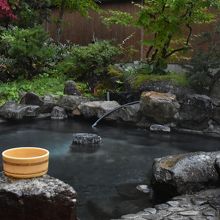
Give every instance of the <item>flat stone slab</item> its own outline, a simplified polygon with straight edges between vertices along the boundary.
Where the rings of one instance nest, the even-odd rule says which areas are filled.
[[[142,211],[135,214],[130,214],[122,216],[120,220],[146,220],[144,219],[153,220],[220,220],[220,188],[214,189],[202,191],[193,195],[186,195],[175,197],[170,201],[163,204],[157,205],[153,208],[147,208]]]
[[[74,189],[70,186],[59,180],[54,178],[47,175],[43,176],[44,177],[22,180],[17,180],[9,178],[1,174],[0,179],[0,219],[5,220],[26,220],[24,219],[33,220],[76,220],[76,193]]]

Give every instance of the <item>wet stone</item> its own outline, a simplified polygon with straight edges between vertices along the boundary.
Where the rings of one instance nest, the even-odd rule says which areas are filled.
[[[83,133],[75,133],[77,134],[73,134],[73,144],[80,145],[93,145],[100,144],[102,140],[103,139],[99,136],[95,134]]]
[[[129,214],[127,215],[122,216],[122,219],[132,219],[130,220],[136,219],[141,216],[138,214]]]
[[[192,199],[192,203],[195,205],[199,205],[199,206],[207,203],[207,200],[203,199]]]
[[[161,205],[157,205],[154,207],[158,210],[165,210],[169,208],[169,205],[167,204],[159,204]]]
[[[216,211],[214,210],[206,210],[208,211],[204,211],[203,214],[205,216],[216,216]]]
[[[178,213],[183,216],[195,216],[199,214],[199,211],[186,211]]]
[[[154,208],[147,208],[143,210],[145,211],[144,212],[152,214],[156,214],[157,210]]]
[[[187,210],[185,208],[177,207],[170,207],[168,210],[172,212],[179,212]]]
[[[179,204],[179,202],[177,201],[168,201],[167,204],[173,207],[177,207]]]
[[[137,213],[137,218],[143,218],[149,220],[220,220],[220,210],[219,206],[220,192],[220,188],[212,189],[201,191],[195,194],[188,195],[184,195],[173,198],[174,199],[163,204],[157,205],[153,208],[148,208],[144,209],[144,214],[141,214],[141,212]],[[137,220],[135,217],[133,220]]]

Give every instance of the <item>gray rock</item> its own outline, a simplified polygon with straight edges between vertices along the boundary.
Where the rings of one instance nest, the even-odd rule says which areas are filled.
[[[76,193],[72,187],[55,178],[45,175],[45,176],[38,178],[23,180],[18,180],[10,179],[4,176],[0,176],[0,210],[2,210],[0,213],[0,219],[9,220],[22,220],[26,219],[37,220],[59,220],[63,219],[68,220],[76,220]]]
[[[220,188],[216,188],[218,189],[214,189],[202,191],[195,194],[189,195],[184,195],[176,197],[164,204],[157,205],[153,208],[146,208],[143,212],[139,212],[135,214],[124,215],[121,219],[129,219],[136,220],[140,219],[159,220],[209,220],[207,219],[214,220],[219,220],[220,214],[219,216],[220,206]],[[203,202],[202,204],[198,203],[192,202],[196,200],[205,200],[205,206]]]
[[[97,117],[99,118],[105,114],[106,113],[120,106],[116,101],[94,101],[90,102],[86,102],[79,105],[79,109],[82,115],[87,118]],[[105,119],[109,119],[112,120],[117,120],[117,117],[118,119],[117,113],[114,113],[112,114]]]
[[[34,105],[41,106],[43,105],[43,101],[42,100],[39,96],[32,92],[29,92],[25,93],[21,99],[20,104],[29,105]]]
[[[220,107],[218,106],[214,106],[213,113],[213,120],[219,124],[220,124]]]
[[[14,102],[7,102],[1,107],[0,108],[0,116],[6,119],[13,119],[17,120],[22,119],[25,117],[37,117],[39,113],[40,108],[39,106],[31,105],[18,104]]]
[[[169,126],[165,125],[162,125],[154,124],[150,126],[150,131],[155,132],[161,132],[170,133],[171,132],[171,128]]]
[[[145,211],[144,212],[152,214],[156,214],[157,210],[154,208],[147,208],[143,210]]]
[[[124,122],[137,122],[139,121],[140,111],[140,104],[136,104],[134,105],[128,106],[124,108],[122,108],[114,113],[115,118]]]
[[[216,137],[220,137],[220,125],[216,124],[214,121],[210,120],[208,123],[209,127],[208,128],[203,130],[203,133],[208,136]]]
[[[178,155],[165,157],[155,160],[153,167],[153,176],[152,181],[154,192],[166,197],[173,196],[179,194],[190,193],[201,190],[205,188],[216,186],[218,186],[219,176],[215,168],[215,161],[218,156],[220,152],[200,152],[196,153],[182,154]]]
[[[220,78],[218,78],[215,82],[212,88],[211,95],[212,98],[215,98],[220,99]]]
[[[65,109],[57,106],[55,106],[52,111],[51,115],[51,119],[58,120],[62,120],[67,118],[68,117],[66,113]]]
[[[80,96],[81,94],[77,88],[77,86],[75,82],[76,81],[70,80],[69,80],[65,82],[64,90],[64,94],[67,95],[75,95]]]
[[[135,188],[141,192],[146,193],[144,194],[148,194],[152,191],[151,190],[148,185],[139,185]]]
[[[75,145],[96,145],[101,143],[102,139],[101,137],[96,134],[84,133],[75,133],[77,134],[73,134],[73,140],[72,144]]]
[[[160,124],[163,124],[175,121],[178,116],[178,110],[180,106],[176,99],[176,96],[168,93],[148,92],[144,92],[141,96],[141,111],[142,115],[148,118],[150,118],[154,121]]]
[[[65,109],[65,110],[72,111],[76,109],[80,104],[86,101],[86,99],[80,96],[66,95],[64,96],[62,96],[58,101],[58,106],[59,106]]]
[[[195,211],[192,210],[188,211],[180,212],[179,214],[183,216],[197,216],[199,213],[199,211]]]
[[[43,105],[40,106],[40,113],[42,114],[51,113],[54,107],[58,105],[57,103],[58,103],[59,96],[49,95],[45,95],[42,100],[43,100]]]
[[[210,97],[203,95],[193,94],[195,95],[190,95],[181,100],[181,106],[179,114],[179,121],[178,125],[182,128],[198,130],[200,130],[208,127],[208,122],[210,119],[213,113],[213,106]]]

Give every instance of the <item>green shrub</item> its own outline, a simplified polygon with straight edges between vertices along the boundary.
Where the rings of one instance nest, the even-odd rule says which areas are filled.
[[[199,45],[203,44],[201,45],[207,44],[209,45],[207,49],[207,50],[198,49],[194,52],[189,69],[189,73],[188,75],[189,81],[191,85],[196,91],[200,93],[204,93],[209,95],[213,87],[213,86],[218,79],[220,79],[220,43],[218,39],[220,32],[220,22],[217,22],[213,31],[211,32],[206,32],[199,36],[201,37],[197,39],[198,46]]]
[[[14,65],[11,66],[10,79],[24,78],[30,78],[44,71],[48,63],[54,58],[56,51],[54,47],[50,44],[48,34],[40,27],[31,28],[25,29],[21,29],[17,27],[13,27],[13,28],[3,31],[0,38],[0,47],[1,47],[0,51],[6,58],[14,60]]]
[[[4,102],[9,100],[13,100],[17,101],[22,93],[25,92],[34,92],[40,95],[50,94],[59,95],[63,94],[64,84],[64,83],[66,79],[67,78],[58,76],[60,77],[53,76],[51,77],[47,75],[41,75],[36,78],[34,78],[30,81],[31,80],[20,80],[12,82],[4,83],[0,83],[0,104],[3,104]]]
[[[36,77],[35,77],[31,80],[19,80],[12,82],[4,83],[0,83],[0,105],[10,100],[18,101],[22,93],[27,92],[33,92],[41,96],[47,95],[48,94],[59,95],[63,95],[65,81],[70,79],[65,76],[60,75],[58,76],[50,76],[47,74],[43,74]],[[77,87],[82,94],[87,97],[92,97],[91,93],[89,92],[88,85],[85,83],[78,83],[77,81]]]
[[[189,86],[189,82],[187,77],[186,74],[181,73],[169,72],[163,72],[155,73],[153,70],[152,66],[149,65],[145,63],[141,63],[137,65],[124,64],[123,67],[119,68],[117,66],[113,66],[109,67],[109,74],[113,75],[118,76],[118,80],[120,85],[121,89],[126,90],[135,90],[145,83],[151,81],[168,81],[173,83],[174,84],[182,86]]]
[[[76,46],[71,49],[68,56],[62,61],[57,64],[52,72],[60,74],[65,74],[77,80],[84,81],[88,82],[89,86],[90,86],[91,90],[94,89],[95,85],[99,82],[108,77],[107,72],[108,66],[114,63],[120,54],[120,49],[107,41],[101,41],[93,43],[86,46]]]
[[[188,87],[189,85],[188,78],[187,80],[186,74],[181,73],[169,72],[169,73],[161,75],[157,74],[144,75],[142,74],[137,75],[137,76],[133,82],[132,85],[134,88],[139,88],[144,82],[151,81],[167,81],[171,82],[176,85],[183,86],[184,86]]]

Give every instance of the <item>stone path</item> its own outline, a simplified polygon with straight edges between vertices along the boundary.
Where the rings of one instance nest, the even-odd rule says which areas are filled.
[[[186,195],[175,197],[170,201],[163,204],[157,205],[153,208],[148,208],[136,214],[130,214],[122,216],[121,219],[128,220],[186,220],[220,220],[220,188],[216,189],[213,189],[200,192],[193,195]]]

